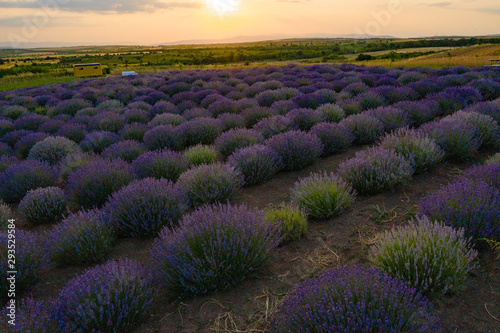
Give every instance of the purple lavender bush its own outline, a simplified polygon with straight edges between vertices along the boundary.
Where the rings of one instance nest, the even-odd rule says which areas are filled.
[[[190,164],[194,166],[198,166],[202,164],[210,164],[214,163],[219,160],[220,155],[218,151],[211,146],[201,145],[198,145],[191,147],[184,151],[183,155],[186,157]]]
[[[96,210],[90,210],[88,211],[83,211],[67,216],[61,223],[56,225],[50,232],[47,237],[49,241],[48,252],[50,253],[51,259],[57,266],[71,265],[92,264],[102,262],[107,255],[111,250],[115,241],[115,232],[107,224],[103,223],[101,213]]]
[[[387,107],[381,107],[371,110],[367,111],[367,114],[376,118],[382,122],[384,126],[384,130],[387,132],[390,132],[399,128],[405,127],[409,125],[409,120],[405,112],[402,110],[392,106]]]
[[[226,98],[224,98],[210,104],[207,108],[209,112],[215,116],[217,116],[224,113],[238,113],[239,111],[236,102]]]
[[[153,128],[157,126],[164,125],[180,126],[185,120],[181,115],[176,114],[164,113],[165,114],[161,114],[157,115],[148,123],[149,127]]]
[[[206,118],[200,117],[186,122],[180,126],[182,128],[186,141],[186,146],[191,146],[201,144],[208,145],[212,144],[215,140],[222,132],[223,128],[223,124],[220,119]]]
[[[427,96],[427,100],[428,99],[435,101],[439,104],[440,111],[440,115],[449,115],[456,111],[463,109],[468,106],[482,101],[482,97],[480,92],[476,89],[471,87],[450,87],[441,92],[431,95]]]
[[[125,124],[140,123],[148,123],[149,121],[148,110],[131,108],[128,108],[123,112],[122,119]]]
[[[98,159],[87,164],[81,167],[70,175],[65,189],[71,202],[83,208],[89,209],[96,207],[102,207],[106,202],[111,194],[132,182],[136,177],[131,166],[127,163],[119,159],[115,160],[104,160]]]
[[[14,148],[16,143],[20,140],[25,136],[29,134],[33,133],[33,131],[21,130],[16,130],[6,134],[2,137],[0,138],[0,142],[6,143],[12,148]]]
[[[333,174],[329,174],[325,173],[312,173],[311,175],[296,182],[292,191],[292,202],[305,212],[307,216],[313,219],[320,220],[330,219],[339,215],[354,202],[356,193],[349,184],[345,182],[339,177]]]
[[[67,212],[67,200],[63,190],[57,187],[46,187],[44,188],[39,188],[32,190],[30,190],[20,203],[18,207],[18,212],[24,222],[36,225],[55,223],[59,222]]]
[[[479,79],[471,82],[468,85],[479,90],[483,98],[483,100],[487,101],[492,100],[499,98],[500,98],[500,83],[490,79]]]
[[[57,116],[55,115],[65,114],[73,116],[81,109],[88,108],[92,106],[90,102],[82,99],[71,99],[69,100],[61,101],[54,107],[49,110],[48,114],[52,117]]]
[[[476,241],[482,238],[495,238],[500,236],[500,195],[498,189],[492,187],[482,181],[477,181],[463,178],[442,187],[436,193],[423,197],[419,202],[419,211],[424,215],[428,216],[430,220],[434,220],[441,221],[448,225],[458,229],[463,228],[467,237],[471,237]]]
[[[126,140],[113,144],[105,149],[101,155],[103,158],[114,159],[118,158],[130,163],[132,162],[142,154],[146,151],[146,147],[141,143],[137,141],[131,140]]]
[[[189,165],[188,159],[181,153],[168,150],[162,150],[160,151],[147,152],[139,156],[132,164],[133,169],[139,178],[153,178],[160,179],[164,178],[172,181],[176,181],[182,173],[188,169]]]
[[[111,99],[112,100],[106,100],[100,103],[96,106],[96,109],[99,111],[116,110],[120,110],[122,109],[124,105],[119,100],[115,100]]]
[[[375,142],[380,136],[383,132],[384,126],[382,122],[376,118],[367,114],[360,114],[356,115],[352,115],[346,118],[339,123],[341,125],[348,129],[354,136],[353,144],[361,145]]]
[[[346,113],[345,112],[339,105],[335,104],[325,104],[321,106],[317,109],[317,110],[322,113],[324,121],[332,123],[337,123],[339,122],[346,117]]]
[[[25,159],[27,158],[32,147],[39,142],[47,138],[49,135],[45,133],[37,132],[33,132],[24,136],[17,141],[14,147],[16,156],[21,159]]]
[[[467,179],[478,181],[483,181],[492,187],[497,188],[500,192],[500,161],[492,161],[492,162],[482,165],[475,166],[465,171],[462,176]],[[500,156],[500,154],[498,154],[494,156]]]
[[[112,110],[114,111],[109,111],[98,113],[97,115],[93,116],[91,121],[90,126],[92,130],[97,130],[116,133],[120,131],[125,125],[119,112]]]
[[[316,332],[437,332],[440,327],[440,320],[431,312],[432,306],[428,299],[416,290],[408,286],[403,282],[386,274],[375,268],[365,268],[358,266],[349,267],[343,266],[326,272],[314,279],[307,280],[299,285],[287,296],[279,309],[274,315],[267,332],[272,333],[281,333],[295,332],[299,333]]]
[[[413,101],[418,99],[419,95],[416,91],[409,87],[405,87],[383,86],[379,86],[374,90],[386,99],[390,106],[391,105],[403,101]]]
[[[30,160],[11,165],[2,173],[0,173],[0,199],[9,204],[17,204],[22,200],[29,191],[41,187],[45,187],[54,186],[56,183],[56,170],[51,166],[48,163],[34,160]]]
[[[67,155],[60,163],[58,167],[59,171],[59,179],[61,183],[66,183],[71,173],[83,166],[86,165],[92,161],[99,159],[99,156],[93,153],[88,153],[78,152],[73,154]]]
[[[414,82],[416,82],[427,79],[427,77],[425,74],[413,71],[402,74],[403,75],[399,76],[398,81],[399,81],[401,85],[405,86],[410,84]]]
[[[235,195],[242,187],[244,183],[244,176],[240,171],[227,164],[217,163],[212,164],[203,164],[197,167],[191,168],[180,175],[178,182],[180,186],[187,194],[192,206],[197,207],[206,204],[224,203],[232,199]]]
[[[193,108],[183,112],[182,116],[184,119],[189,121],[190,120],[201,117],[211,118],[212,116],[212,114],[207,110],[203,108]]]
[[[413,169],[410,162],[403,157],[389,150],[379,147],[365,149],[356,153],[355,157],[341,163],[338,172],[340,176],[356,190],[359,194],[371,194],[383,192],[394,188],[405,183],[410,180],[413,173]]]
[[[138,326],[149,311],[153,303],[156,292],[151,274],[139,263],[129,260],[121,260],[119,261],[112,261],[102,265],[87,269],[83,274],[70,280],[60,293],[55,305],[54,316],[63,332],[126,332]]]
[[[63,159],[68,155],[73,154],[80,151],[80,149],[76,143],[64,137],[48,137],[41,141],[37,142],[30,150],[27,158],[46,162],[52,165],[57,165]]]
[[[244,116],[238,114],[224,113],[225,114],[221,114],[216,118],[218,119],[222,122],[223,130],[226,131],[233,129],[244,128],[246,127],[246,121]]]
[[[159,101],[149,110],[149,114],[150,118],[154,118],[155,115],[167,113],[174,114],[179,114],[180,112],[178,108],[172,103],[167,101]]]
[[[352,144],[354,140],[353,134],[346,128],[342,125],[333,123],[319,123],[312,127],[310,132],[318,137],[321,141],[323,145],[323,156],[328,156],[341,153],[347,150]]]
[[[125,125],[119,133],[120,136],[122,140],[133,140],[141,142],[143,141],[144,134],[149,130],[149,127],[145,124],[138,123],[135,123],[131,124]]]
[[[272,110],[271,108],[259,107],[252,107],[245,109],[241,114],[245,119],[245,121],[246,127],[250,128],[254,126],[256,124],[263,119],[271,117],[274,115]]]
[[[182,219],[177,229],[164,228],[154,243],[151,252],[160,281],[167,287],[170,292],[179,297],[206,294],[213,291],[229,289],[263,267],[267,260],[271,251],[278,245],[277,228],[264,222],[263,213],[259,210],[247,208],[246,206],[216,205],[199,208]]]
[[[11,156],[13,152],[12,148],[6,143],[2,142],[0,142],[0,157],[3,156]]]
[[[263,119],[253,126],[253,129],[257,131],[267,139],[271,137],[280,133],[289,132],[292,128],[292,123],[289,118],[282,116],[278,115],[267,118]]]
[[[370,260],[374,266],[430,296],[438,296],[444,293],[458,289],[463,285],[468,274],[474,267],[478,252],[471,247],[470,239],[465,238],[463,229],[457,230],[437,222],[432,222],[424,216],[406,226],[394,227],[391,231],[383,233],[372,247],[370,254]]]
[[[85,108],[78,111],[77,112],[75,116],[75,117],[86,116],[90,117],[94,116],[100,112],[100,110],[96,108]]]
[[[462,120],[470,124],[474,127],[475,131],[475,138],[481,140],[482,146],[487,147],[500,147],[500,125],[491,117],[487,115],[481,114],[476,112],[472,112],[458,111],[451,116],[452,119]]]
[[[50,269],[50,260],[47,252],[42,250],[44,245],[43,241],[37,233],[27,232],[20,230],[16,230],[15,233],[16,246],[15,261],[16,270],[15,277],[15,285],[16,293],[20,293],[28,289],[39,281],[41,274]],[[0,257],[1,261],[0,266],[0,304],[5,304],[12,279],[7,280],[13,275],[6,273],[11,270],[8,266],[9,260],[8,253],[8,240],[11,239],[8,235],[13,234],[10,230],[14,230],[9,228],[8,232],[0,232]]]
[[[386,99],[381,95],[377,93],[374,91],[370,91],[368,92],[363,94],[356,98],[359,100],[359,105],[361,110],[364,111],[377,108],[386,106],[388,103]]]
[[[272,206],[264,211],[264,219],[268,224],[276,226],[280,231],[281,238],[280,245],[284,245],[292,241],[299,239],[307,233],[308,226],[308,222],[306,213],[295,205],[282,203],[280,205]]]
[[[215,140],[214,144],[216,149],[221,153],[224,158],[227,158],[239,149],[258,144],[262,143],[264,140],[263,136],[258,132],[254,130],[248,129],[234,129],[223,133]]]
[[[425,98],[426,96],[443,90],[445,87],[438,82],[437,80],[433,79],[425,79],[411,83],[407,86],[417,92],[420,98]]]
[[[172,227],[177,224],[178,220],[185,212],[189,206],[188,196],[179,186],[166,179],[145,178],[141,180],[137,180],[113,194],[103,209],[104,214],[103,219],[108,226],[117,231],[119,235],[127,237],[155,237],[160,230],[166,226]]]
[[[249,186],[263,183],[271,179],[281,170],[282,166],[281,159],[277,153],[270,148],[264,145],[255,145],[244,148],[238,150],[229,157],[227,163],[243,174],[245,185]]]
[[[81,143],[87,134],[87,126],[83,124],[71,123],[63,125],[59,128],[57,132],[56,131],[57,136],[61,136],[73,141],[77,143],[77,144]]]
[[[6,170],[8,168],[14,164],[19,163],[19,161],[15,156],[5,155],[0,155],[0,174]]]
[[[30,332],[37,333],[54,333],[59,332],[58,329],[57,324],[51,317],[52,308],[50,303],[48,304],[29,297],[16,302],[14,311],[10,308],[8,303],[0,312],[0,329],[2,332],[21,333],[26,333]],[[13,313],[15,316],[15,325],[10,325],[9,322]]]
[[[343,92],[347,93],[351,96],[357,96],[368,91],[369,87],[366,85],[362,83],[351,83],[343,89]]]
[[[14,219],[13,211],[12,210],[8,205],[1,201],[0,202],[0,232],[6,231],[9,223],[8,221],[11,219]]]
[[[276,115],[285,115],[296,106],[295,105],[292,100],[284,100],[282,101],[278,101],[272,104],[271,108]]]
[[[422,126],[418,129],[434,140],[443,150],[446,154],[446,158],[452,160],[462,160],[467,159],[477,152],[482,143],[482,139],[476,136],[476,128],[471,124],[463,120],[448,117],[435,122],[427,123]]]
[[[443,150],[439,147],[435,141],[420,131],[415,130],[411,130],[408,128],[402,128],[394,132],[388,134],[381,139],[381,146],[386,149],[391,150],[402,156],[411,163],[415,174],[423,172],[436,166],[444,160],[445,154]]]
[[[2,137],[6,134],[15,130],[14,126],[12,122],[12,121],[4,119],[0,119],[0,137]]]
[[[400,109],[404,111],[408,118],[411,125],[417,127],[432,120],[438,116],[439,110],[439,106],[436,102],[429,100],[425,100],[421,101],[406,101],[397,103],[392,106]]]
[[[465,111],[471,111],[490,116],[492,118],[498,123],[500,124],[500,104],[498,98],[496,101],[488,102],[482,102],[474,104],[466,108]]]
[[[315,125],[321,122],[325,121],[325,119],[322,112],[318,110],[309,109],[305,108],[299,109],[294,109],[287,113],[286,117],[291,120],[292,128],[298,130],[307,131],[311,129]]]
[[[92,132],[86,135],[82,141],[79,146],[84,152],[88,152],[92,151],[97,154],[102,153],[106,148],[115,143],[119,141],[119,136],[114,133],[102,131],[98,131],[96,132]]]
[[[37,131],[39,127],[50,119],[46,116],[35,114],[30,114],[30,113],[22,116],[15,121],[14,124],[16,130],[24,130]]]
[[[23,115],[29,113],[28,109],[22,106],[16,105],[11,105],[2,109],[1,114],[2,116],[15,120],[22,116]]]
[[[148,149],[152,151],[156,150],[167,149],[179,151],[183,149],[185,145],[186,141],[183,130],[179,127],[175,127],[171,125],[161,125],[154,128],[148,131],[144,135],[143,140]]]
[[[66,121],[54,119],[51,119],[46,122],[38,127],[37,131],[53,135],[54,134],[66,123]]]
[[[297,131],[292,131],[276,135],[267,140],[265,144],[277,153],[280,157],[282,161],[284,170],[291,171],[301,170],[310,165],[321,156],[323,150],[323,146],[320,139],[313,134]]]

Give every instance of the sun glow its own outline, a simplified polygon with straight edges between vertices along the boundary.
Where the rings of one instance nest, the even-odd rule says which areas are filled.
[[[239,7],[239,0],[205,0],[206,2],[207,7],[213,10],[217,13],[222,16],[238,11]]]

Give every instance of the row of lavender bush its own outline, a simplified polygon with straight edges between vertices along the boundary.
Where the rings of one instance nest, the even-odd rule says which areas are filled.
[[[190,194],[194,205],[230,199],[231,195],[215,194],[216,199],[199,200],[199,186],[193,188],[192,183],[196,183],[194,175],[206,172],[200,164],[217,162],[217,152],[205,146],[196,146],[182,154],[167,150],[145,151],[129,140],[118,143],[121,153],[117,155],[103,153],[104,158],[91,154],[79,153],[72,142],[64,138],[48,137],[34,146],[30,152],[38,157],[22,162],[13,157],[6,155],[0,157],[1,174],[0,197],[7,203],[14,204],[20,202],[31,189],[56,185],[62,183],[72,204],[84,208],[101,207],[112,193],[136,179],[150,177],[175,181],[184,173],[181,182]],[[220,151],[229,156],[228,162],[235,170],[231,171],[233,181],[227,180],[237,189],[244,183],[235,180],[241,172],[247,185],[258,184],[271,178],[280,170],[299,170],[311,164],[320,156],[344,151],[357,137],[359,142],[372,142],[384,133],[383,125],[379,120],[366,114],[362,114],[346,118],[338,124],[322,123],[314,125],[309,133],[293,130],[275,135],[264,141],[258,133],[244,129],[225,132],[216,141]],[[382,145],[395,151],[410,161],[415,172],[420,172],[438,162],[443,155],[437,150],[442,149],[449,159],[466,159],[482,146],[498,145],[498,125],[493,117],[470,110],[461,111],[437,121],[423,124],[419,131],[396,127],[393,134],[385,137]],[[391,160],[365,151],[358,159],[369,160],[370,153],[373,159]],[[211,169],[215,177],[223,172],[224,166],[215,164]],[[406,168],[410,172],[401,160],[390,166]],[[374,189],[358,189],[359,192],[370,192]],[[218,180],[204,179],[209,183]],[[432,139],[440,146],[433,144]],[[395,184],[401,181],[394,179]],[[127,162],[133,162],[130,167]],[[192,170],[187,170],[192,165]]]
[[[75,163],[73,154],[69,156],[59,170],[45,161],[30,160],[10,165],[0,175],[0,196],[8,203],[19,203],[18,211],[26,222],[40,224],[58,221],[67,211],[68,203],[85,209],[100,208],[106,204],[115,208],[115,212],[107,215],[117,215],[116,209],[121,203],[110,196],[124,188],[132,194],[124,194],[122,201],[127,215],[137,201],[154,201],[154,194],[146,189],[155,187],[147,184],[154,182],[149,177],[165,180],[163,187],[173,200],[172,206],[197,206],[230,200],[245,182],[250,185],[262,182],[272,177],[280,170],[300,170],[311,163],[322,154],[322,141],[313,134],[299,131],[292,131],[275,135],[266,141],[264,145],[255,145],[237,150],[230,157],[227,164],[217,163],[199,165],[182,172],[189,164],[187,157],[171,151],[155,151],[141,155],[132,165],[120,159],[109,160],[87,155]],[[425,124],[419,129],[400,128],[382,138],[380,146],[356,153],[356,157],[342,163],[339,169],[339,175],[360,194],[376,193],[390,189],[409,180],[411,175],[433,167],[444,159],[467,159],[480,148],[499,145],[500,127],[492,117],[472,111],[466,112],[460,111],[437,121]],[[174,217],[162,218],[160,224],[148,231],[137,225],[139,219],[119,220],[118,229],[129,223],[130,234],[154,236],[159,229],[169,223],[174,223],[185,209],[181,209]],[[65,193],[55,185],[58,171],[60,175],[68,173]],[[159,208],[148,211],[148,204],[142,204],[143,214],[158,214]],[[163,175],[170,172],[179,181],[175,185]],[[145,191],[137,191],[132,184],[141,184]],[[140,181],[135,181],[138,175],[146,176]],[[345,133],[338,136],[345,139],[349,133]],[[311,187],[317,187],[320,182],[316,181]],[[117,220],[110,216],[109,221]],[[326,216],[334,216],[327,212]]]

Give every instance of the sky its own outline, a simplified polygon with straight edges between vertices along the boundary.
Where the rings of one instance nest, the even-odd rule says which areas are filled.
[[[456,35],[477,35],[500,34],[500,0],[456,0],[452,1],[432,0],[221,0],[0,0],[0,42],[8,42],[15,46],[24,43],[57,42],[71,43],[76,45],[95,44],[134,44],[147,45],[186,40],[226,39],[237,36],[281,37],[346,34],[409,37]]]

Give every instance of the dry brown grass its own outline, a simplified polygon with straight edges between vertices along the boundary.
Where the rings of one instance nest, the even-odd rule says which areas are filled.
[[[381,60],[358,62],[354,61],[353,64],[372,66],[383,66],[387,67],[391,66],[395,67],[399,66],[416,67],[421,67],[421,66],[437,68],[456,66],[482,66],[490,64],[489,59],[500,59],[500,45],[494,45],[486,44],[484,45],[478,45],[467,47],[456,48],[448,51],[451,55],[451,58],[446,51],[405,60],[396,61],[391,64],[390,60]]]
[[[245,314],[239,314],[230,308],[225,306],[217,300],[213,299],[209,302],[217,304],[220,308],[220,311],[217,317],[212,322],[209,328],[209,332],[224,333],[258,333],[265,332],[272,318],[272,314],[277,311],[286,295],[286,293],[275,293],[268,290],[263,290],[263,294],[253,298],[252,301],[259,304],[259,310],[249,317],[245,318]],[[246,322],[241,319],[247,319]]]

